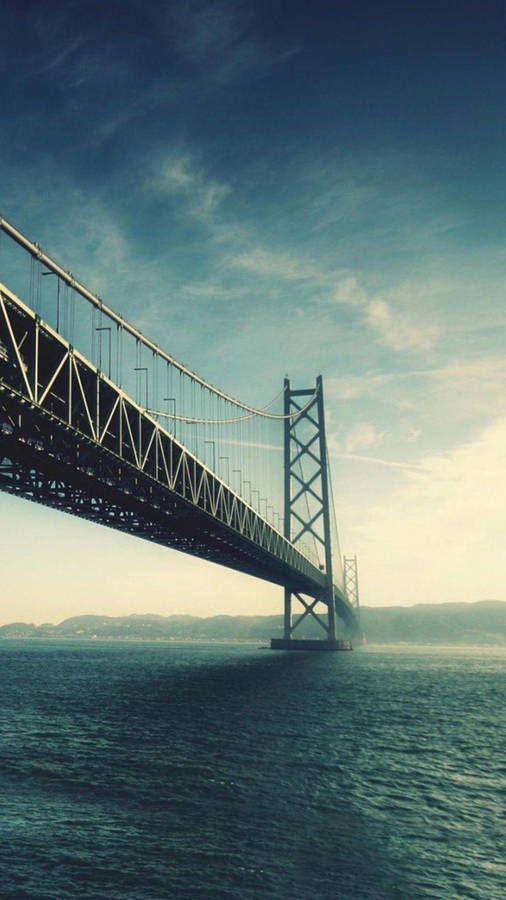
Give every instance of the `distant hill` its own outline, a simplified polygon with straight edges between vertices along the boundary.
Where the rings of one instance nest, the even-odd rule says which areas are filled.
[[[85,638],[147,640],[174,640],[213,641],[217,640],[264,641],[282,634],[283,616],[218,616],[203,618],[186,615],[161,616],[155,615],[135,615],[116,617],[86,615],[69,618],[57,625],[47,624],[39,626],[23,623],[13,623],[0,627],[0,639],[17,638]],[[409,607],[364,607],[361,611],[362,627],[367,643],[489,644],[494,645],[506,645],[506,601],[483,601],[474,603],[421,604]],[[319,637],[323,634],[315,622],[307,620],[297,633],[297,637]]]
[[[362,612],[362,627],[367,640],[376,643],[395,643],[399,642],[418,643],[485,644],[506,645],[506,602],[496,601],[482,601],[474,603],[446,603],[434,605],[420,604],[410,607],[364,608]]]

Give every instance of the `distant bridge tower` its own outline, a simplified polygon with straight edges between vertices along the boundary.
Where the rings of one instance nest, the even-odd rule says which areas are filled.
[[[358,619],[360,609],[357,559],[356,555],[352,557],[344,557],[343,562],[344,587],[345,593],[351,606],[355,608]]]
[[[270,642],[273,649],[352,649],[349,641],[337,640],[336,625],[336,590],[342,599],[346,592],[336,589],[332,541],[331,495],[328,466],[322,376],[317,376],[315,388],[292,390],[288,378],[284,383],[284,537],[294,545],[303,544],[308,537],[323,549],[324,563],[318,565],[323,575],[321,592],[314,597],[307,599],[289,585],[285,586],[283,639]],[[325,638],[318,640],[293,640],[293,632],[307,617],[313,617],[325,632]],[[292,617],[292,603],[294,597],[304,608],[294,623]],[[314,609],[320,603],[326,606],[325,618]],[[337,544],[337,530],[334,538]]]

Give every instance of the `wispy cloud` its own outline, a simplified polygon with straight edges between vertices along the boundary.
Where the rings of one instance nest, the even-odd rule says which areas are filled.
[[[198,165],[190,155],[184,152],[172,151],[156,162],[154,174],[145,182],[148,190],[161,194],[178,196],[186,213],[202,223],[213,223],[221,205],[231,192],[230,186],[219,180],[208,176],[204,169]]]
[[[420,302],[420,285],[413,286],[411,298],[409,285],[396,286],[389,291],[375,293],[365,290],[356,275],[339,273],[323,261],[314,259],[308,254],[296,254],[282,250],[271,250],[259,244],[242,252],[228,256],[223,262],[231,269],[243,270],[259,278],[282,282],[298,283],[302,286],[309,281],[314,289],[313,298],[317,293],[319,305],[345,307],[360,318],[382,344],[396,351],[424,351],[436,346],[440,336],[440,325],[431,319]]]
[[[411,314],[403,310],[394,310],[391,305],[384,299],[377,298],[370,301],[366,307],[366,320],[369,326],[377,331],[383,343],[395,350],[418,349],[428,349],[434,345],[440,331],[435,324],[424,322],[414,322]]]
[[[368,394],[374,393],[376,390],[385,386],[396,377],[396,373],[386,373],[384,374],[346,375],[327,378],[326,383],[326,389],[330,396],[338,400],[351,400],[362,396]]]
[[[172,17],[177,24],[176,46],[180,54],[195,63],[206,62],[229,51],[245,40],[249,22],[243,5],[239,3],[234,4],[221,0],[205,3],[194,0],[173,4]]]
[[[269,251],[260,246],[235,256],[230,256],[227,260],[228,265],[234,268],[243,269],[260,277],[277,278],[288,281],[298,281],[318,277],[320,273],[315,267],[306,261],[294,255],[288,253]]]
[[[346,451],[352,453],[358,448],[363,447],[372,447],[382,443],[385,436],[384,432],[378,432],[375,426],[368,422],[359,422],[354,425],[347,434],[345,438],[344,444]]]
[[[363,306],[367,304],[367,294],[360,286],[355,276],[347,276],[338,283],[334,293],[334,299],[341,304],[353,306]]]
[[[360,285],[356,276],[349,276],[338,282],[334,291],[334,299],[338,304],[355,307],[361,310],[363,318],[367,325],[376,332],[382,343],[397,351],[414,349],[425,350],[435,345],[439,336],[439,328],[436,323],[428,321],[425,315],[422,317],[419,304],[410,303],[409,288],[403,288],[401,304],[398,299],[399,291],[392,291],[393,302],[382,294],[371,295]]]
[[[383,466],[389,468],[399,469],[409,471],[409,470],[418,471],[422,470],[422,466],[416,463],[404,462],[380,458],[373,456],[342,452],[331,453],[331,457],[338,459],[345,459],[362,462],[367,464]]]
[[[453,362],[443,366],[424,369],[403,370],[395,372],[359,375],[351,375],[327,379],[327,388],[337,399],[351,399],[368,394],[373,395],[391,384],[415,381],[429,380],[441,386],[444,382],[460,389],[464,385],[468,390],[474,385],[481,385],[486,390],[496,385],[506,387],[506,360],[500,357],[490,356],[474,360]]]
[[[420,437],[422,433],[421,430],[412,426],[408,426],[406,434],[406,439],[408,443],[413,443],[417,441]]]
[[[135,119],[145,118],[163,109],[171,109],[179,116],[205,95],[213,94],[233,83],[265,76],[273,66],[280,64],[297,52],[297,46],[270,45],[261,39],[255,30],[255,21],[251,8],[240,2],[189,0],[169,4],[167,14],[153,13],[146,5],[135,1],[140,16],[152,19],[153,41],[157,52],[162,52],[166,63],[159,75],[144,69],[138,70],[135,82],[130,81],[124,94],[121,109],[113,108],[103,111],[92,138],[94,144],[99,145],[122,130]],[[76,63],[72,79],[75,86],[80,78],[89,77],[87,66],[93,74],[93,57],[89,53],[87,61],[85,57]],[[115,59],[102,66],[105,75],[111,74],[110,80],[122,78],[122,60]]]
[[[187,156],[178,156],[174,155],[168,157],[164,162],[160,176],[160,183],[169,190],[185,189],[196,183],[197,175],[192,169],[192,164]]]
[[[221,87],[248,76],[262,74],[295,54],[299,50],[296,45],[279,46],[262,40],[255,32],[253,8],[245,3],[216,0],[205,2],[198,0],[186,0],[173,5],[170,15],[171,20],[175,25],[175,47],[181,58],[206,74],[206,89]]]
[[[397,446],[404,446],[412,459],[416,450],[423,452],[432,447],[453,448],[460,437],[483,426],[497,415],[498,411],[506,409],[506,360],[498,357],[489,357],[476,360],[464,360],[433,368],[406,370],[378,374],[370,373],[358,376],[347,376],[326,379],[326,391],[329,401],[350,414],[372,416],[365,421],[374,422],[377,432],[385,433],[385,444],[393,455]],[[342,432],[339,432],[340,449],[346,449]],[[364,430],[363,437],[367,438],[368,432]]]
[[[249,293],[246,288],[241,290],[237,285],[232,288],[225,287],[222,283],[212,280],[206,281],[191,281],[185,284],[182,288],[182,293],[187,296],[207,301],[215,301],[219,300],[220,302],[239,299]]]
[[[81,57],[77,54],[84,46],[86,42],[82,35],[64,42],[63,46],[55,46],[53,52],[47,55],[37,70],[39,74],[46,74],[56,70],[61,74],[62,69],[68,70],[70,64],[73,71],[76,67],[81,68]]]

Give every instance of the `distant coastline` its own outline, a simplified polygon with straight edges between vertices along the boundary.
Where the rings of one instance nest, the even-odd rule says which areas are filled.
[[[282,634],[283,616],[215,616],[206,618],[184,615],[134,615],[117,617],[86,615],[69,618],[56,625],[48,624],[37,626],[29,623],[15,622],[0,627],[0,640],[49,638],[54,639],[189,642],[268,642],[271,638]],[[362,626],[366,642],[372,644],[409,644],[506,646],[506,602],[489,600],[473,603],[420,604],[409,607],[363,607],[361,611]],[[319,637],[316,624],[310,622],[297,634],[303,637]]]

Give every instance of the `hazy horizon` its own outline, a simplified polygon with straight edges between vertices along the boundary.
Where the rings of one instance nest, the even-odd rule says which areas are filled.
[[[282,617],[282,613],[278,610],[272,613],[223,613],[217,612],[206,615],[196,615],[183,610],[176,613],[170,613],[166,614],[149,612],[139,613],[134,612],[123,614],[119,611],[113,615],[101,612],[92,613],[84,611],[73,616],[68,616],[61,620],[52,622],[42,616],[40,620],[34,621],[16,620],[4,621],[0,617],[0,626],[22,623],[38,626],[43,625],[52,625],[57,626],[70,619],[85,617],[96,618],[117,618],[150,617],[166,619],[172,618],[185,617],[204,619],[221,618],[238,618],[242,617],[251,618],[260,617],[269,618],[273,616]],[[475,601],[441,601],[429,604],[422,603],[382,605],[371,606],[363,605],[360,609],[373,611],[388,610],[409,610],[418,607],[424,607],[428,608],[445,606],[447,607],[491,605],[506,605],[506,600],[489,598]]]

